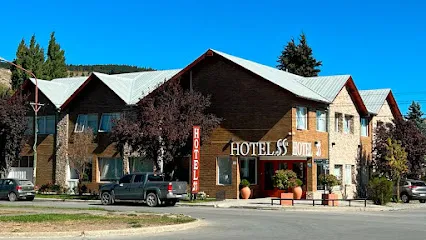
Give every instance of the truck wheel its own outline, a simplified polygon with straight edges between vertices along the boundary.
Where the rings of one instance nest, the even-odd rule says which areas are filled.
[[[177,200],[167,200],[166,203],[167,206],[175,206],[177,202]]]
[[[425,203],[426,201],[426,200],[422,199],[424,200],[420,200],[419,199],[420,203]]]
[[[112,196],[110,192],[103,192],[101,195],[101,203],[104,205],[108,205],[112,204],[113,200],[112,201]]]
[[[146,198],[146,202],[149,207],[153,207],[157,206],[158,202],[158,198],[156,194],[154,193],[149,193]]]
[[[404,194],[401,194],[401,199],[403,202],[404,203],[409,203],[410,200],[408,195],[406,193],[402,193]]]

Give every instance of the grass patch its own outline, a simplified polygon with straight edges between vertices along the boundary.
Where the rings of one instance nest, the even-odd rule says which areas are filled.
[[[197,200],[192,200],[192,201],[189,199],[181,199],[180,201],[184,203],[200,203],[213,202],[217,200],[214,198],[208,198],[204,200],[195,199]]]
[[[36,198],[43,198],[54,199],[71,200],[69,199],[78,200],[99,200],[99,197],[96,195],[78,195],[60,194],[36,194]]]
[[[106,218],[107,217],[85,214],[33,214],[32,215],[28,215],[6,216],[0,216],[0,222],[20,222],[24,223],[43,222],[51,222],[66,221],[91,220],[89,221],[96,220],[101,220]]]
[[[18,205],[4,204],[0,204],[0,208],[17,208],[22,209],[22,208],[41,209],[54,209],[73,210],[83,210],[96,211],[100,211],[115,212],[115,210],[107,210],[103,208],[99,207],[78,208],[66,207],[49,206],[45,206],[27,205]]]

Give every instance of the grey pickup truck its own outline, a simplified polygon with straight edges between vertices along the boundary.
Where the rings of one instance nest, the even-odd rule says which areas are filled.
[[[164,181],[163,176],[152,173],[135,173],[131,174],[124,175],[117,183],[106,184],[100,187],[100,201],[105,205],[114,204],[116,200],[120,200],[141,201],[146,202],[147,206],[154,207],[163,204],[169,206],[174,206],[178,200],[185,196],[187,191],[187,183],[182,181]]]

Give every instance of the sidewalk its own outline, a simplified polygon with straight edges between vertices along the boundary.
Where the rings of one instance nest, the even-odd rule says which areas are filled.
[[[221,201],[214,201],[199,203],[191,203],[182,201],[176,204],[177,206],[188,207],[201,207],[224,208],[240,208],[247,209],[270,210],[300,211],[327,211],[348,212],[369,211],[373,212],[382,211],[395,211],[420,208],[426,208],[426,204],[416,203],[404,204],[390,203],[385,206],[374,205],[371,201],[367,201],[367,207],[364,207],[364,201],[352,201],[350,207],[348,202],[344,201],[339,201],[338,206],[325,206],[321,205],[321,201],[315,201],[315,207],[312,201],[298,200],[294,200],[294,206],[283,206],[279,205],[279,201],[274,201],[274,205],[271,205],[271,198],[257,198],[255,199],[249,199],[245,200],[239,199],[228,199]],[[99,203],[101,200],[87,200],[65,199],[43,198],[36,198],[37,201],[71,202],[78,202]]]

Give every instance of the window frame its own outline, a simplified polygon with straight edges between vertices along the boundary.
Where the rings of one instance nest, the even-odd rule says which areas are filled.
[[[240,170],[240,182],[243,178],[241,176],[241,162],[244,161],[245,161],[248,167],[248,171],[250,176],[250,171],[249,166],[250,166],[249,162],[252,161],[256,162],[255,163],[254,178],[255,181],[254,182],[250,182],[251,185],[257,185],[258,183],[258,175],[257,177],[258,169],[258,158],[256,157],[252,157],[249,156],[245,157],[238,157],[239,166]],[[247,180],[249,180],[248,178]]]
[[[121,157],[98,157],[97,160],[97,168],[96,170],[99,177],[99,182],[104,182],[106,183],[111,182],[118,181],[125,175],[123,166],[124,162],[124,159]],[[122,169],[121,176],[120,176],[116,179],[101,179],[102,175],[101,166],[100,161],[104,159],[115,159],[115,161],[120,161],[122,166]],[[114,165],[117,166],[119,165]]]
[[[308,130],[308,108],[306,107],[300,106],[296,106],[296,129],[299,130]],[[304,114],[303,118],[304,120],[304,124],[303,128],[299,128],[298,119],[299,119],[298,112],[299,114],[299,109],[304,109]]]
[[[344,181],[345,185],[349,185],[353,184],[352,181],[352,164],[345,164],[344,173]]]
[[[37,123],[36,123],[37,125],[40,119],[41,123],[40,125],[43,125],[43,130],[45,131],[40,131],[41,128],[39,126],[37,129],[37,134],[42,135],[48,135],[55,134],[56,130],[56,119],[55,115],[47,115],[43,116],[37,116]],[[47,130],[48,126],[47,122],[48,118],[53,118],[53,132],[48,132]]]
[[[316,131],[321,132],[327,132],[328,128],[327,130],[327,112],[324,110],[316,110]],[[322,119],[323,119],[324,125],[324,130],[319,129],[319,120]],[[324,117],[321,117],[321,115],[324,115]],[[319,118],[319,114],[320,112],[320,116]]]
[[[92,129],[92,130],[95,134],[98,130],[99,126],[99,115],[96,113],[90,113],[86,114],[78,114],[75,124],[74,131],[74,133],[80,133],[84,132],[85,128],[86,127],[90,127],[89,124],[89,118],[92,117],[96,117],[96,128]],[[85,120],[83,124],[81,130],[78,130],[79,126],[82,126],[80,125],[78,124],[80,117],[85,117]]]
[[[223,186],[231,186],[232,184],[232,178],[233,172],[232,174],[233,168],[232,170],[233,163],[233,159],[229,156],[220,156],[216,157],[216,179],[217,177],[216,185]],[[219,161],[224,159],[228,159],[230,163],[230,183],[224,184],[226,183],[220,183],[220,174]]]
[[[343,132],[343,125],[342,123],[342,128],[340,128],[340,122],[343,116],[343,114],[339,112],[335,112],[335,132]]]
[[[354,117],[355,116],[349,115],[344,115],[343,122],[344,122],[343,129],[343,133],[348,134],[352,134],[353,121]]]

